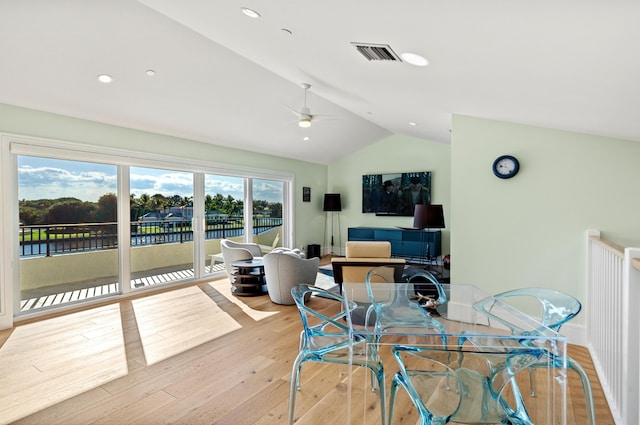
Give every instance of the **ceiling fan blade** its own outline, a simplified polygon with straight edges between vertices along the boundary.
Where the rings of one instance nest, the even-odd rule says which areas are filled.
[[[285,104],[284,106],[288,109],[299,118],[303,115],[298,111],[291,107]]]

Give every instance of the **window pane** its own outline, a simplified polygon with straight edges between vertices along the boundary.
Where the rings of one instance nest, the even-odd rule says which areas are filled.
[[[232,238],[242,242],[244,235],[244,219],[243,215],[244,205],[244,179],[239,177],[232,177],[206,174],[204,179],[205,193],[206,226],[204,259],[206,266],[206,272],[211,273],[224,270],[220,246],[220,239]]]
[[[117,242],[117,167],[112,165],[28,156],[18,156],[18,203],[20,222],[19,240],[21,312],[50,307],[119,292]]]
[[[193,232],[192,228],[193,208],[193,173],[161,169],[130,167],[131,248],[131,287],[136,288],[153,285],[169,283],[194,277],[193,264]]]
[[[284,196],[284,183],[280,181],[254,179],[252,182],[253,206],[253,241],[263,246],[263,251],[267,252],[271,249],[277,246],[282,246],[283,202]]]

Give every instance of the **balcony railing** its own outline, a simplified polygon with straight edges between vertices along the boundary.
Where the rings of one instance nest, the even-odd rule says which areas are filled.
[[[117,248],[117,222],[101,223],[62,224],[42,225],[21,225],[19,229],[20,257],[47,256],[80,252],[113,249]],[[192,221],[158,220],[132,222],[130,228],[131,246],[140,246],[173,243],[181,243],[193,241]],[[244,235],[244,219],[231,219],[224,223],[214,222],[207,222],[205,233],[205,239],[217,239],[237,237]],[[253,233],[256,235],[282,225],[282,218],[253,218]]]

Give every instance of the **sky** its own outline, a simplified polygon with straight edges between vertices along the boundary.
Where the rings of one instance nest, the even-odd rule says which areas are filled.
[[[55,199],[62,197],[74,197],[84,201],[96,202],[104,193],[117,193],[117,167],[113,165],[63,160],[26,156],[18,156],[18,184],[19,200]],[[159,193],[167,197],[175,195],[193,197],[193,181],[191,173],[147,168],[130,167],[130,191],[137,197],[145,193],[150,196]],[[219,193],[225,196],[230,195],[236,199],[243,199],[243,178],[212,175],[205,175],[205,193],[214,196]],[[282,202],[282,183],[254,179],[253,199],[274,202]]]

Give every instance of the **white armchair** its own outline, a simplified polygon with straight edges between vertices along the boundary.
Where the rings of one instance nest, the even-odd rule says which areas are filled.
[[[269,297],[275,304],[292,305],[295,303],[291,294],[291,290],[296,284],[303,283],[314,285],[317,277],[319,266],[319,258],[315,257],[310,259],[303,258],[291,251],[287,252],[273,252],[265,255],[264,259],[265,275]]]
[[[255,257],[262,257],[262,252],[258,244],[250,243],[239,243],[226,239],[222,239],[220,243],[222,254],[227,275],[231,283],[233,283],[233,279],[232,275],[233,271],[232,263],[236,261],[253,259]]]

